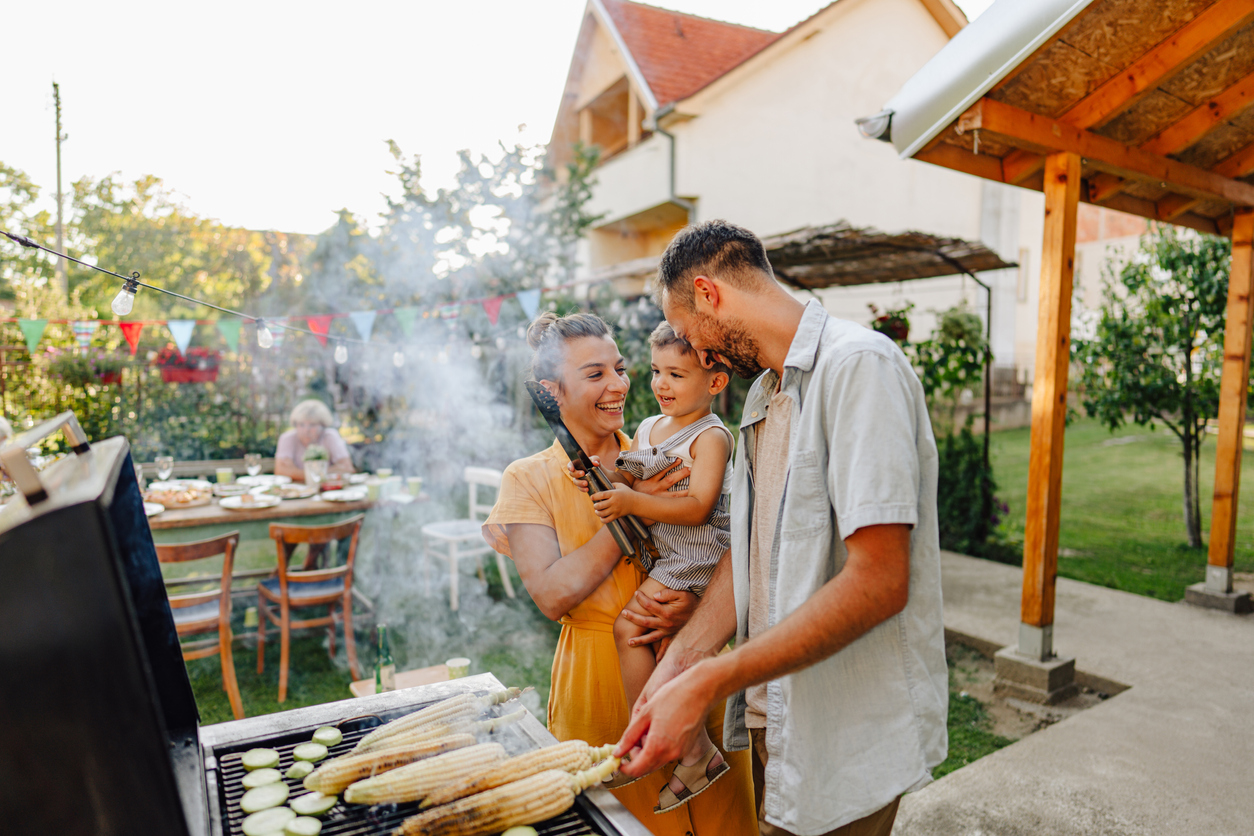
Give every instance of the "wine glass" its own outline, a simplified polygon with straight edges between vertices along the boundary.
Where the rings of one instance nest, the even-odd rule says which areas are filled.
[[[244,456],[246,470],[249,476],[256,476],[261,473],[262,465],[262,458],[261,454],[249,453]]]
[[[168,480],[173,471],[173,456],[158,456],[154,459],[158,480],[163,481]]]

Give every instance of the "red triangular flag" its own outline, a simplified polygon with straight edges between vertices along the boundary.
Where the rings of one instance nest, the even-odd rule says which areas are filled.
[[[315,335],[324,348],[327,344],[327,334],[334,315],[318,315],[306,317],[310,329]]]
[[[482,302],[483,307],[488,318],[491,324],[496,326],[504,297],[498,297],[487,299]]]
[[[130,348],[130,352],[132,356],[136,354],[140,336],[144,324],[140,322],[123,322],[119,324],[124,337]]]

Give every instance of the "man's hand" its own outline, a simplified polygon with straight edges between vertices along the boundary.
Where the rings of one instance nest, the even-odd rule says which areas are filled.
[[[615,756],[631,755],[630,759],[623,762],[621,772],[634,778],[645,775],[669,762],[678,760],[692,744],[705,722],[716,696],[705,682],[702,665],[698,664],[676,673],[674,669],[684,664],[677,658],[682,654],[672,654],[675,658],[671,665],[659,665],[633,710],[633,718],[614,750]],[[663,684],[654,682],[669,678]]]
[[[622,616],[634,624],[652,631],[637,638],[629,639],[629,645],[636,646],[655,643],[672,637],[687,624],[697,606],[699,599],[693,593],[682,590],[663,589],[649,596],[637,590],[635,596],[637,605],[651,615],[645,616],[626,608],[622,612]]]
[[[633,500],[634,492],[630,486],[622,483],[614,483],[613,490],[595,493],[591,495],[594,505],[594,510],[603,523],[607,523],[633,513]]]

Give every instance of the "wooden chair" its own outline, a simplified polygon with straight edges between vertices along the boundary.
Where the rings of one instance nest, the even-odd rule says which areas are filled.
[[[469,519],[453,520],[428,524],[423,527],[424,579],[426,571],[425,560],[433,558],[447,560],[450,572],[450,608],[455,611],[459,609],[458,563],[461,558],[475,557],[480,580],[486,582],[482,561],[483,554],[495,553],[499,573],[507,596],[513,599],[515,595],[505,556],[493,551],[482,538],[482,524],[491,510],[492,504],[479,504],[477,490],[479,486],[499,489],[502,478],[502,471],[479,467],[467,467],[464,471],[464,478],[468,485],[469,495]],[[443,555],[438,552],[441,546],[444,550]]]
[[[279,628],[281,651],[278,702],[285,702],[287,695],[291,629],[327,626],[330,638],[329,651],[333,659],[335,652],[335,627],[338,608],[343,625],[347,656],[353,679],[361,679],[352,625],[352,577],[358,538],[364,515],[358,515],[340,523],[320,526],[306,526],[272,523],[269,528],[270,537],[276,542],[278,561],[277,575],[258,584],[258,619],[257,671],[263,673],[267,620]],[[321,556],[332,541],[348,541],[344,565],[335,567],[310,569],[315,555]],[[328,616],[292,621],[292,608],[327,606]],[[293,553],[299,544],[307,544],[312,553],[300,571],[288,568]],[[273,612],[268,603],[278,604],[278,615]]]
[[[216,654],[220,655],[223,683],[235,719],[245,718],[232,656],[231,606],[231,581],[234,553],[239,541],[239,532],[231,532],[220,537],[183,544],[160,544],[156,546],[158,560],[163,563],[179,563],[224,555],[221,579],[217,588],[207,591],[168,595],[177,633],[180,637],[217,631],[218,640],[203,640],[182,645],[183,660],[203,658]]]

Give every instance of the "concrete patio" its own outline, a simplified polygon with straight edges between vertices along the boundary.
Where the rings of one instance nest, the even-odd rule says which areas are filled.
[[[1060,654],[1076,657],[1077,678],[1093,687],[1125,685],[1129,688],[1101,704],[1062,721],[955,772],[903,800],[893,835],[1048,836],[1055,834],[1180,834],[1218,836],[1254,833],[1254,618],[1165,602],[1060,578],[1057,582],[1055,645]],[[1014,644],[1020,620],[1021,570],[1012,567],[946,552],[943,556],[943,582],[946,629],[988,647]]]

